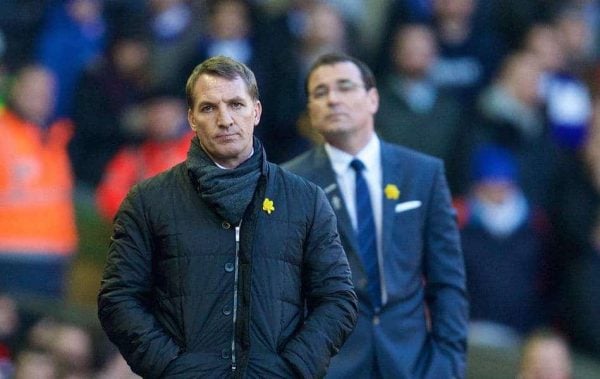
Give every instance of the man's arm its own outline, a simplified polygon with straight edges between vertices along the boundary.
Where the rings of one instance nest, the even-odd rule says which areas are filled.
[[[305,248],[303,284],[308,304],[308,315],[302,328],[286,345],[281,355],[297,370],[295,371],[304,378],[315,378],[324,376],[331,357],[336,354],[354,327],[357,317],[357,300],[351,280],[351,271],[344,251],[339,240],[335,216],[322,190],[315,186],[316,193],[314,208],[314,217],[308,233]]]
[[[452,207],[450,195],[441,162],[436,172],[431,192],[430,206],[428,210],[425,238],[424,273],[426,281],[426,300],[431,318],[431,330],[433,346],[432,357],[432,366],[436,365],[436,359],[442,359],[448,362],[442,366],[451,366],[453,377],[463,378],[465,374],[468,319],[468,303],[466,295],[466,281],[465,270],[459,234],[456,223],[455,211]]]
[[[145,220],[143,202],[137,185],[124,201],[116,217],[106,265],[98,298],[98,315],[104,330],[110,339],[118,348],[134,372],[146,378],[154,378],[159,377],[169,362],[179,354],[180,348],[164,330],[151,311],[152,297],[152,248],[150,232]]]

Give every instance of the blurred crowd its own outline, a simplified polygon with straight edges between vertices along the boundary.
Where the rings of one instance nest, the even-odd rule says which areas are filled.
[[[43,316],[25,318],[18,303],[23,299],[65,299],[65,277],[79,248],[74,208],[76,200],[91,201],[109,223],[130,186],[185,159],[190,139],[184,89],[188,75],[197,63],[212,55],[226,55],[247,64],[256,74],[264,111],[257,132],[271,161],[281,164],[319,142],[305,116],[305,70],[320,53],[343,50],[369,63],[376,73],[381,102],[376,121],[377,133],[384,139],[443,158],[457,211],[466,263],[471,310],[471,342],[516,347],[540,328],[550,328],[569,348],[600,357],[600,212],[600,2],[594,0],[27,0],[0,1],[0,271],[0,377],[41,378],[132,377],[120,356],[109,348],[98,349],[96,337],[84,326]]]

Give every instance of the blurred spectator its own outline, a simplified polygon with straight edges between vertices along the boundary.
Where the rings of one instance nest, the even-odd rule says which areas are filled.
[[[339,10],[332,5],[317,2],[314,6],[308,8],[306,22],[303,33],[300,38],[301,44],[298,49],[302,73],[305,73],[308,68],[317,57],[325,53],[333,51],[340,52],[349,50],[347,37],[348,37],[347,25]]]
[[[450,186],[453,193],[457,191],[459,174],[463,168],[458,166],[460,151],[460,135],[464,122],[464,113],[461,105],[455,98],[438,87],[431,77],[431,70],[437,58],[437,49],[435,37],[430,28],[422,24],[405,24],[396,31],[391,53],[394,68],[383,78],[380,90],[380,106],[376,118],[377,133],[385,140],[412,148],[443,159],[445,163]]]
[[[261,61],[268,65],[265,71],[268,75],[261,97],[264,109],[269,110],[263,114],[261,125],[255,132],[263,142],[270,161],[280,163],[288,160],[307,150],[311,145],[309,140],[298,131],[298,121],[304,109],[305,100],[304,80],[307,69],[316,57],[325,52],[348,52],[347,26],[339,10],[333,6],[321,1],[302,1],[296,0],[285,14],[270,23],[263,29],[261,43],[264,47],[269,46],[269,50],[264,50],[265,57]]]
[[[401,25],[407,23],[424,23],[430,25],[434,30],[439,49],[439,57],[432,71],[433,77],[439,85],[452,90],[463,102],[463,107],[472,107],[472,103],[478,92],[489,80],[496,71],[498,63],[506,53],[507,49],[504,43],[495,32],[489,20],[482,22],[478,19],[477,14],[479,7],[488,5],[488,1],[474,0],[397,0],[392,2],[387,16],[386,27],[387,32],[383,36],[382,47],[376,60],[377,74],[387,71],[392,64],[387,53],[390,49],[389,45],[393,42],[388,37]]]
[[[149,4],[150,18],[149,22],[151,46],[150,65],[152,85],[156,87],[165,88],[176,91],[181,89],[180,76],[181,70],[193,54],[198,40],[205,30],[205,23],[203,18],[204,12],[194,12],[190,0],[150,0]]]
[[[268,55],[258,50],[261,48],[254,33],[255,11],[249,0],[212,0],[207,3],[208,15],[206,21],[207,31],[198,38],[192,58],[187,61],[180,71],[180,88],[184,88],[189,74],[199,63],[212,56],[223,55],[237,60],[249,66],[255,73],[259,85],[265,82],[267,73],[262,60]]]
[[[433,0],[433,25],[439,44],[439,58],[433,69],[433,77],[440,86],[451,90],[462,100],[465,107],[471,107],[480,89],[489,82],[490,78],[494,75],[498,64],[506,53],[506,48],[501,41],[486,24],[479,25],[475,24],[475,13],[479,0]]]
[[[439,42],[440,58],[435,67],[433,75],[438,83],[443,87],[448,87],[458,94],[462,100],[471,101],[477,96],[477,92],[487,83],[494,73],[506,51],[501,40],[494,35],[493,31],[482,26],[477,28],[474,15],[479,0],[435,0],[433,4],[434,16],[434,27]]]
[[[19,353],[16,360],[16,366],[14,379],[29,379],[33,378],[40,379],[59,379],[59,374],[57,364],[52,355],[48,352],[33,350],[24,350]]]
[[[574,69],[569,64],[567,58],[568,52],[564,48],[560,38],[561,32],[549,24],[535,24],[530,28],[525,36],[524,48],[538,58],[541,65],[542,73],[539,88],[541,100],[545,106],[546,119],[557,144],[567,149],[578,149],[583,143],[588,131],[591,118],[591,99],[589,91],[585,84],[574,74]]]
[[[400,0],[396,2],[388,17],[388,30],[393,31],[401,24],[409,22],[424,22],[430,24],[434,31],[438,42],[439,58],[432,70],[433,77],[439,85],[453,91],[458,98],[463,101],[462,106],[467,108],[474,100],[481,88],[489,82],[507,51],[506,47],[497,34],[489,21],[479,22],[477,15],[478,7],[486,3],[476,0],[447,0],[413,1]],[[389,65],[391,41],[384,41],[378,59],[378,74],[386,70]]]
[[[201,55],[196,57],[194,66],[211,56],[224,55],[240,61],[248,65],[254,57],[252,42],[252,26],[253,21],[249,2],[242,0],[213,0],[209,6],[208,30],[200,44]]]
[[[495,145],[486,145],[478,148],[473,156],[472,182],[469,194],[455,203],[458,211],[462,245],[467,273],[467,281],[470,298],[471,340],[488,341],[490,332],[495,337],[504,334],[505,341],[511,333],[517,338],[513,342],[518,342],[518,336],[524,336],[547,321],[548,312],[544,301],[543,280],[551,280],[545,274],[544,240],[547,233],[547,223],[537,209],[532,206],[520,188],[517,163],[510,151]]]
[[[595,2],[584,0],[575,1],[570,0],[560,8],[552,21],[557,31],[558,40],[565,52],[567,64],[576,74],[580,74],[586,70],[593,62],[593,60],[598,58],[599,47],[597,44],[598,38],[597,31],[599,22],[598,17],[599,5]]]
[[[510,150],[516,157],[521,180],[520,184],[527,198],[535,205],[548,210],[552,202],[553,186],[558,178],[557,159],[557,146],[554,142],[548,129],[541,104],[539,89],[542,72],[542,67],[539,59],[531,53],[517,52],[506,58],[499,73],[491,85],[486,88],[480,96],[478,106],[479,116],[476,120],[476,127],[469,134],[469,138],[479,141],[470,144],[475,147],[478,143],[487,142],[498,144]]]
[[[59,320],[53,317],[45,316],[42,313],[35,321],[27,331],[27,335],[21,350],[25,351],[29,350],[44,353],[51,357],[56,372],[60,378],[74,377],[91,378],[94,367],[93,355],[94,349],[92,336],[89,330],[77,324],[63,320]]]
[[[0,261],[0,291],[16,295],[46,296],[60,298],[64,295],[65,278],[68,273],[70,259],[77,247],[77,234],[72,196],[72,179],[67,151],[67,145],[72,133],[71,123],[66,120],[48,123],[53,107],[54,77],[47,69],[37,66],[28,66],[19,71],[16,75],[8,106],[0,112],[0,127],[3,137],[0,141]]]
[[[86,329],[74,324],[62,323],[56,327],[49,350],[56,362],[62,377],[67,378],[91,378],[93,369],[92,365],[93,361],[93,347],[91,335]]]
[[[549,330],[540,330],[531,334],[524,343],[521,356],[521,361],[518,379],[572,379],[572,361],[570,348],[566,340],[558,334]]]
[[[405,24],[425,24],[431,26],[433,19],[433,0],[390,0],[383,15],[382,25],[382,32],[380,35],[380,42],[378,40],[379,50],[374,57],[373,65],[375,74],[379,76],[393,69],[393,58],[389,53],[393,48],[392,46],[396,43],[395,39],[390,37],[400,28]]]
[[[185,102],[181,99],[170,96],[161,95],[148,99],[143,106],[144,141],[140,144],[128,146],[121,149],[108,164],[97,190],[97,204],[100,214],[110,221],[116,213],[122,201],[132,186],[142,180],[155,175],[185,160],[193,132],[189,128],[187,123]]]
[[[134,34],[119,36],[112,42],[105,59],[87,70],[80,81],[75,92],[73,119],[76,126],[74,137],[69,147],[69,151],[78,187],[96,188],[107,163],[123,144],[135,138],[135,131],[129,131],[125,125],[139,116],[135,106],[150,88],[149,63],[149,47],[142,35]]]
[[[50,69],[58,80],[55,90],[56,102],[53,110],[56,117],[70,116],[73,109],[73,93],[80,75],[86,67],[103,54],[105,42],[105,22],[102,16],[102,0],[68,0],[55,3],[49,11],[44,25],[40,31],[40,38],[37,45],[36,57],[39,62]]]

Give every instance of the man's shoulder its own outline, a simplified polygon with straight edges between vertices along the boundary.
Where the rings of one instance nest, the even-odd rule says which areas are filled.
[[[175,184],[180,182],[182,178],[186,178],[187,169],[184,162],[181,162],[173,167],[148,178],[141,181],[137,184],[138,189],[147,192],[159,192],[164,190],[167,188],[172,188]]]
[[[292,189],[295,191],[302,190],[308,190],[313,192],[317,186],[295,171],[290,169],[287,164],[278,164],[270,163],[271,167],[271,172],[274,172],[274,177],[280,179],[281,183],[285,183],[285,187]]]
[[[422,167],[436,167],[443,164],[441,159],[410,148],[381,140],[382,158],[382,164],[384,165],[396,162],[406,165],[416,165]]]
[[[319,152],[319,148],[315,147],[286,162],[281,165],[281,167],[294,173],[301,176],[306,177],[309,173],[313,171],[317,163],[318,159]]]

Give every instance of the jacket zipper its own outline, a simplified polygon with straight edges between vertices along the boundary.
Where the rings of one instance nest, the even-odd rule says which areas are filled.
[[[231,362],[232,372],[235,373],[237,367],[235,342],[236,336],[237,305],[238,299],[238,288],[239,266],[239,253],[240,237],[240,233],[241,221],[239,225],[235,227],[235,238],[236,244],[235,248],[234,279],[234,286],[232,318],[233,324],[232,342],[231,347]]]

